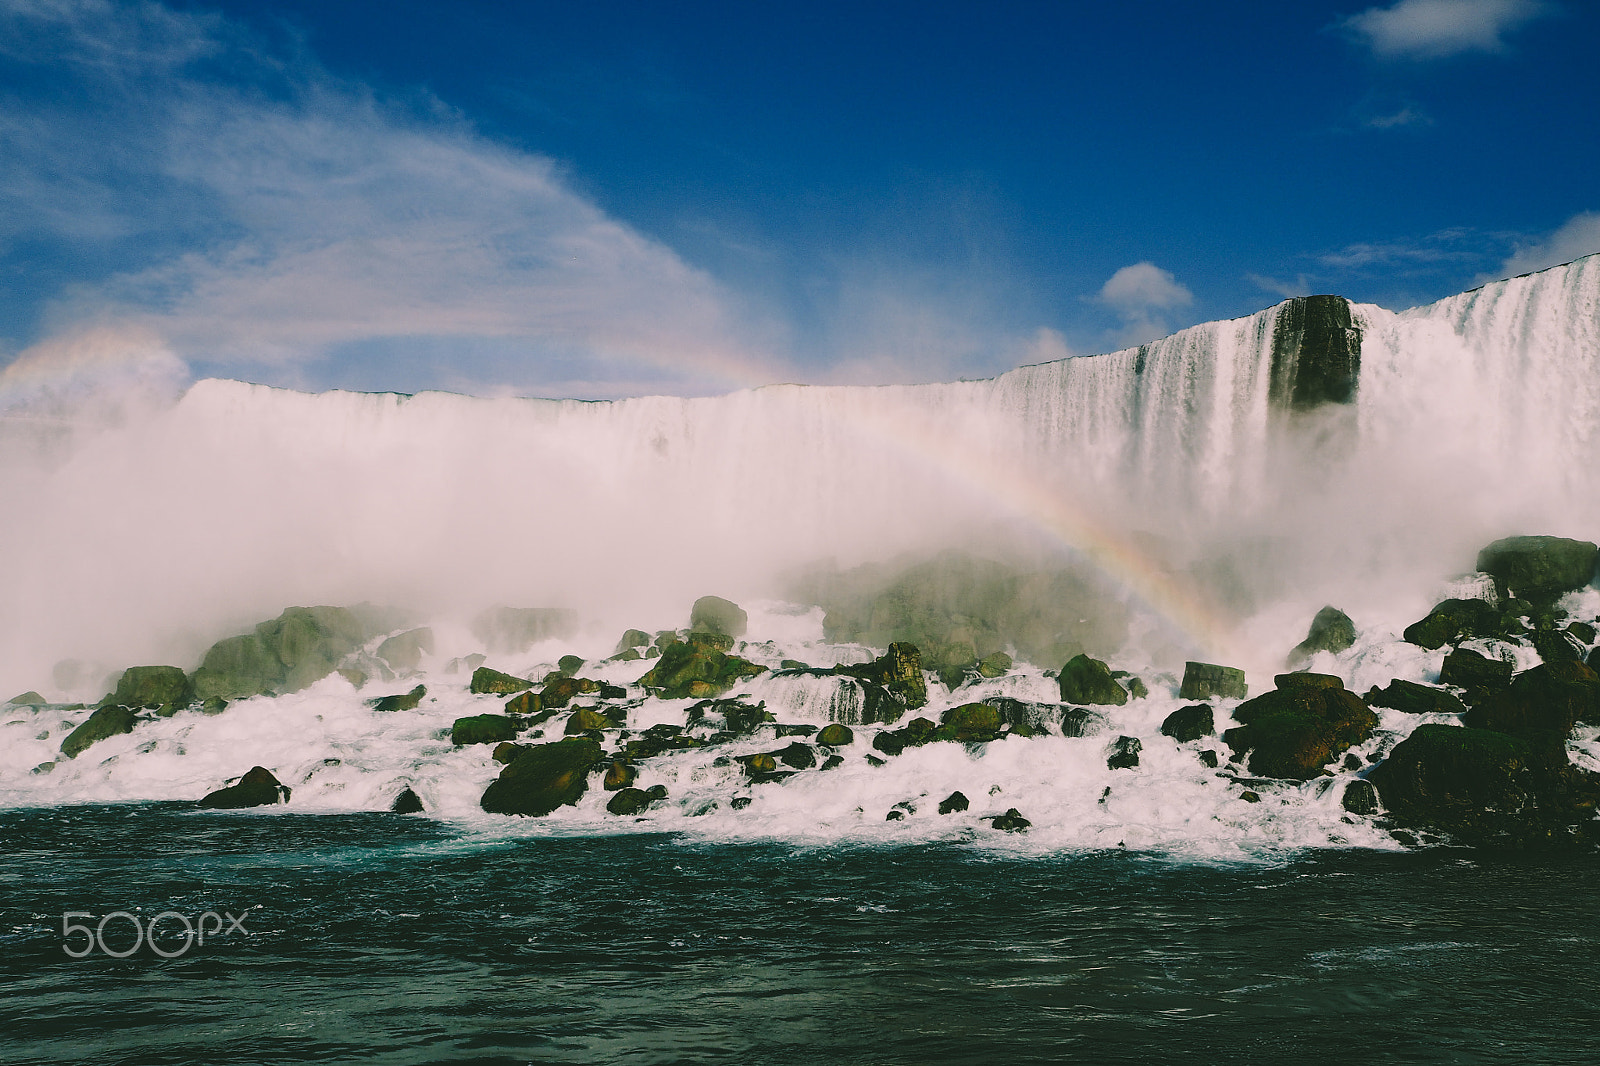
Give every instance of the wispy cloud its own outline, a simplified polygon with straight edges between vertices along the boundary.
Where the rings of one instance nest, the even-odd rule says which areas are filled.
[[[1193,294],[1168,271],[1146,261],[1119,268],[1102,286],[1095,298],[1097,302],[1112,309],[1122,321],[1122,328],[1117,339],[1124,344],[1140,344],[1166,335],[1172,328],[1167,312],[1190,306],[1194,301]]]
[[[1409,105],[1395,111],[1366,118],[1364,123],[1367,127],[1377,129],[1390,129],[1421,125],[1431,125],[1433,120],[1417,108]]]
[[[1539,0],[1404,0],[1389,7],[1374,7],[1346,19],[1339,24],[1379,57],[1413,59],[1439,58],[1469,52],[1495,52],[1504,49],[1506,34],[1547,11],[1549,6]]]
[[[715,279],[574,191],[552,161],[492,143],[434,99],[384,100],[303,60],[269,62],[231,41],[219,21],[151,5],[119,6],[93,0],[2,0],[0,34],[8,60],[36,64],[60,91],[104,104],[86,111],[28,99],[0,109],[0,207],[22,225],[11,238],[53,241],[64,247],[113,239],[147,242],[149,266],[118,270],[77,288],[53,307],[48,320],[63,331],[96,322],[147,331],[189,361],[219,368],[301,368],[374,338],[460,338],[497,347],[496,371],[510,386],[559,393],[566,382],[644,381],[677,391],[712,391],[784,376],[771,357],[776,329],[750,315]],[[231,65],[227,83],[207,81],[194,62],[221,56]]]
[[[1307,276],[1303,273],[1299,274],[1294,281],[1286,281],[1263,275],[1248,272],[1245,278],[1264,291],[1278,295],[1287,299],[1310,295],[1311,289]]]
[[[1546,237],[1519,245],[1514,253],[1502,263],[1498,272],[1480,276],[1480,282],[1525,274],[1568,262],[1600,251],[1600,212],[1589,211],[1575,215]]]

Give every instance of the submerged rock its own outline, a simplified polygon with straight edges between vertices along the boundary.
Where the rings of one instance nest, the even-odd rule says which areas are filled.
[[[188,706],[195,701],[195,692],[193,684],[180,668],[172,666],[144,666],[130,668],[121,675],[114,691],[101,700],[101,706],[118,705],[131,708],[162,709],[169,715],[177,710]]]
[[[239,809],[288,802],[292,791],[286,786],[282,785],[270,771],[260,766],[255,766],[242,777],[238,783],[209,793],[199,801],[199,807],[210,809]]]
[[[575,804],[586,790],[588,769],[601,757],[601,744],[588,738],[570,738],[555,743],[532,746],[506,767],[497,779],[488,786],[480,801],[482,809],[490,813],[543,816],[561,806]]]
[[[1164,719],[1160,728],[1161,733],[1168,736],[1181,743],[1196,740],[1213,734],[1215,730],[1214,714],[1210,704],[1194,704],[1177,709]]]
[[[405,787],[396,797],[390,807],[392,813],[403,814],[422,813],[424,809],[421,799],[410,787]]]
[[[968,810],[970,805],[968,798],[961,791],[955,791],[938,804],[938,814],[945,815]]]
[[[1461,714],[1466,712],[1467,708],[1454,693],[1442,688],[1394,678],[1386,688],[1380,689],[1375,686],[1368,691],[1365,698],[1369,705],[1393,709],[1412,714]]]
[[[1107,760],[1107,769],[1133,769],[1139,766],[1142,743],[1138,738],[1124,735],[1118,737]]]
[[[993,829],[1011,832],[1025,831],[1032,823],[1022,815],[1017,808],[1010,808],[1003,814],[992,818],[990,823]]]
[[[1597,558],[1600,550],[1595,543],[1551,536],[1519,536],[1499,540],[1482,549],[1477,558],[1477,570],[1492,574],[1501,596],[1515,596],[1538,604],[1551,602],[1565,593],[1587,586],[1594,577]]]
[[[1185,671],[1178,698],[1189,700],[1220,698],[1244,698],[1248,691],[1244,671],[1236,668],[1190,661],[1185,663]]]
[[[1295,686],[1271,691],[1239,705],[1232,716],[1243,725],[1225,731],[1223,739],[1235,753],[1249,752],[1248,770],[1257,776],[1305,780],[1321,775],[1322,768],[1353,745],[1368,740],[1379,719],[1360,698],[1342,688]]]
[[[724,635],[733,638],[743,637],[748,628],[748,614],[733,602],[717,596],[705,596],[696,600],[691,610],[690,628]]]
[[[1324,651],[1337,654],[1354,645],[1356,633],[1353,621],[1343,611],[1331,606],[1325,606],[1316,615],[1312,621],[1306,638],[1290,652],[1286,660],[1286,666],[1290,669],[1295,669],[1309,662],[1314,654]]]
[[[469,691],[474,694],[486,694],[507,695],[531,689],[535,682],[480,665],[472,674]]]
[[[1128,692],[1116,681],[1106,663],[1081,653],[1068,661],[1061,669],[1058,680],[1062,701],[1068,703],[1098,705],[1124,705],[1128,699]]]
[[[1445,831],[1467,843],[1517,847],[1543,847],[1596,838],[1595,807],[1600,798],[1600,777],[1572,766],[1564,752],[1493,730],[1424,724],[1393,749],[1388,758],[1369,774],[1396,825]]]
[[[89,718],[64,738],[59,749],[67,758],[74,758],[93,744],[109,737],[132,732],[137,718],[131,709],[118,705],[102,706],[94,711]]]
[[[381,713],[387,713],[415,709],[426,695],[426,687],[419,684],[405,694],[384,696],[369,701],[374,710]]]

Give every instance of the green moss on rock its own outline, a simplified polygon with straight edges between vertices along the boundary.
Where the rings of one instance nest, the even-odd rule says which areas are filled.
[[[1128,699],[1128,693],[1115,679],[1106,663],[1082,653],[1067,662],[1060,671],[1058,681],[1062,701],[1075,704],[1102,705],[1124,705]]]
[[[93,744],[113,736],[131,732],[136,722],[135,713],[129,708],[118,705],[102,706],[94,711],[87,720],[71,732],[61,743],[60,751],[69,758],[74,758]]]
[[[468,691],[474,694],[488,694],[507,695],[533,688],[534,682],[480,665],[473,673]]]
[[[490,813],[543,816],[561,806],[575,804],[586,791],[588,770],[601,758],[600,743],[587,738],[571,738],[554,743],[533,746],[516,758],[485,791],[480,801],[482,809]]]
[[[451,732],[452,743],[458,746],[464,746],[487,743],[497,743],[514,740],[517,734],[518,721],[508,716],[493,714],[484,714],[457,719],[453,724]]]

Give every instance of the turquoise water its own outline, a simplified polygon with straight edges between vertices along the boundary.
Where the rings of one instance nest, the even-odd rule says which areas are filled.
[[[213,814],[174,804],[64,807],[0,813],[0,1060],[10,1063],[506,1062],[511,1063],[877,1063],[1354,1061],[1468,1063],[1592,1063],[1600,1060],[1600,857],[1505,857],[1441,849],[1414,853],[1312,852],[1280,865],[1196,865],[1119,852],[1032,859],[998,858],[949,845],[819,848],[688,843],[667,836],[500,840],[424,819],[376,815]],[[163,911],[243,914],[246,933],[216,934],[169,960],[143,946],[126,958],[67,956],[61,914],[135,912],[143,918]],[[102,935],[113,952],[134,944],[132,924],[113,918]],[[170,918],[156,944],[170,955],[188,943]]]

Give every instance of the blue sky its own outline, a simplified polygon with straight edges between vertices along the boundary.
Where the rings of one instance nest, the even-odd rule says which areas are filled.
[[[654,392],[710,393],[773,381],[875,383],[987,376],[1022,362],[1117,349],[1198,321],[1246,314],[1293,294],[1330,291],[1399,309],[1600,249],[1600,129],[1593,80],[1600,5],[1579,0],[1405,0],[1401,2],[724,4],[320,2],[112,3],[101,0],[0,0],[0,365],[0,396],[115,374],[179,383],[194,376],[226,376],[296,387],[603,397]]]

